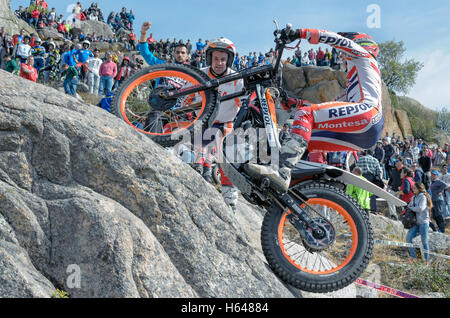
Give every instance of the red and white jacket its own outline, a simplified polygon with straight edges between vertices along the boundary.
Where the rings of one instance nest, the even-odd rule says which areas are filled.
[[[381,76],[376,59],[367,51],[362,47],[353,41],[333,32],[315,29],[300,29],[300,37],[307,40],[312,44],[317,44],[321,43],[329,45],[333,47],[340,52],[344,53],[346,57],[348,70],[347,72],[348,84],[345,95],[336,101],[341,101],[355,103],[365,103],[377,108],[380,113],[382,110],[382,85]]]

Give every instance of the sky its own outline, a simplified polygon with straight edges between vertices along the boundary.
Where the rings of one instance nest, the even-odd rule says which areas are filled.
[[[328,0],[315,1],[293,0],[276,1],[272,0],[229,0],[225,1],[209,0],[172,0],[168,1],[142,0],[97,0],[106,18],[111,11],[120,12],[123,6],[134,11],[136,17],[135,30],[137,34],[143,21],[152,21],[151,31],[156,39],[189,39],[195,43],[200,38],[209,40],[222,36],[229,38],[234,42],[241,56],[253,51],[265,53],[273,47],[274,17],[283,28],[288,22],[299,28],[319,28],[337,32],[342,31],[367,32],[379,43],[391,40],[403,41],[406,49],[406,58],[424,63],[424,67],[419,74],[415,85],[407,95],[417,100],[425,106],[433,109],[450,108],[450,0],[399,0],[395,1],[381,0],[348,0],[344,1]],[[58,14],[71,15],[66,9],[77,2],[70,0],[46,0],[50,7],[55,7]],[[10,0],[13,11],[20,5],[27,6],[30,0]],[[307,50],[314,46],[301,42],[301,50]],[[93,0],[80,0],[84,7],[89,7]]]

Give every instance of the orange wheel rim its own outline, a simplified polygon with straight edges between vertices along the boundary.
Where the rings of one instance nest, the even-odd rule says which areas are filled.
[[[158,78],[169,77],[175,77],[180,78],[194,85],[200,85],[199,81],[192,77],[184,73],[176,71],[159,71],[155,72],[152,72],[138,78],[131,83],[125,90],[120,100],[120,110],[122,117],[126,122],[137,130],[141,132],[149,135],[162,136],[168,136],[174,133],[173,132],[161,133],[156,133],[148,132],[144,130],[140,129],[130,122],[126,113],[126,102],[131,93],[137,87],[145,82],[153,80]],[[193,125],[200,118],[204,111],[206,106],[206,96],[204,91],[197,92],[202,97],[202,102],[199,114],[193,121],[188,124],[186,122],[182,122],[182,124],[176,132],[177,133],[187,129]]]
[[[337,272],[349,264],[351,260],[355,255],[358,243],[358,235],[356,225],[354,221],[347,211],[339,205],[334,202],[324,199],[319,198],[309,199],[307,203],[312,206],[317,205],[328,208],[336,212],[340,217],[344,225],[343,228],[347,228],[351,235],[349,238],[351,241],[351,245],[348,253],[342,260],[337,263],[332,262],[328,259],[329,265],[323,264],[322,270],[320,264],[317,266],[317,260],[313,261],[312,260],[300,261],[299,256],[302,251],[299,243],[297,247],[298,251],[289,251],[295,246],[289,243],[297,244],[286,239],[286,225],[291,223],[286,219],[288,214],[286,211],[283,215],[278,226],[278,240],[280,248],[285,258],[295,267],[301,271],[316,275],[322,275],[331,274]],[[305,249],[303,255],[304,259],[310,255],[324,258],[323,252],[311,254]],[[292,257],[294,252],[297,253],[297,258]],[[318,262],[324,262],[323,258]],[[336,243],[334,241],[333,247]],[[318,267],[320,268],[314,268],[314,266]],[[314,262],[313,266],[310,265]]]

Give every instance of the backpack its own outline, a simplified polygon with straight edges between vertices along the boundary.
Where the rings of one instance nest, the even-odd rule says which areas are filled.
[[[410,229],[414,226],[415,226],[417,221],[416,219],[416,215],[413,211],[408,208],[407,208],[401,213],[400,218],[400,220],[402,223],[405,229]]]

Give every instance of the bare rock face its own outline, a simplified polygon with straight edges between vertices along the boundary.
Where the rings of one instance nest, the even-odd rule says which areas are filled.
[[[412,136],[412,129],[410,121],[408,115],[406,111],[397,109],[396,111],[395,109],[395,114],[399,127],[402,132],[403,136],[406,137]]]
[[[261,252],[258,230],[262,221],[262,211],[242,201],[236,216],[227,206],[219,193],[191,168],[111,114],[52,89],[0,71],[0,297],[49,297],[56,287],[65,291],[72,297],[289,297],[294,295],[269,269]],[[79,269],[78,277],[79,285],[73,285],[72,266]]]
[[[102,36],[107,39],[115,35],[111,29],[106,23],[99,21],[87,20],[89,21],[76,21],[72,29],[72,31],[76,36],[82,32],[86,35],[95,33],[98,36]]]
[[[33,33],[34,29],[28,25],[25,21],[18,19],[13,13],[10,8],[10,0],[0,0],[0,27],[5,27],[7,33],[11,35],[19,33],[20,29],[24,29],[27,33]]]

